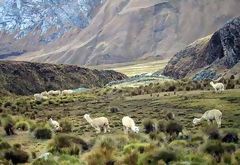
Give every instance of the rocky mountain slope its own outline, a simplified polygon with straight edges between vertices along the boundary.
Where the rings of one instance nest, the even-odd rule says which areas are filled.
[[[239,0],[202,0],[200,1],[192,0],[112,0],[107,0],[94,18],[89,26],[79,33],[74,39],[63,46],[57,48],[45,49],[39,51],[27,53],[15,59],[20,60],[25,60],[45,62],[88,65],[107,64],[125,62],[156,56],[160,58],[170,58],[177,52],[195,40],[212,33],[225,24],[229,19],[239,15],[239,11],[240,5]]]
[[[66,89],[73,89],[81,87],[100,87],[112,81],[122,80],[127,77],[120,73],[113,71],[104,71],[92,70],[72,65],[64,65],[46,64],[38,63],[22,62],[6,61],[2,61],[0,64],[0,93],[13,93],[23,95],[31,94],[47,90]]]
[[[66,43],[70,39],[72,35],[79,33],[79,31],[87,26],[92,18],[95,14],[97,8],[102,4],[103,0],[23,0],[4,0],[0,2],[0,38],[1,36],[0,45],[0,60],[9,56],[18,56],[27,52],[37,50],[65,36]],[[61,45],[61,42],[59,42],[55,45]]]
[[[240,62],[240,17],[237,17],[230,21],[212,35],[206,37],[198,40],[191,44],[181,51],[174,56],[170,61],[164,70],[163,74],[177,79],[187,77],[191,77],[196,80],[207,79],[215,79],[222,76],[226,76],[235,75],[239,78],[240,65],[239,60]]]

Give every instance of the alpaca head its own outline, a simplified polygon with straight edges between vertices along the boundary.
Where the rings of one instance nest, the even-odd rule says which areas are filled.
[[[200,119],[196,118],[193,119],[193,124],[194,126],[200,123]]]
[[[139,133],[139,127],[135,126],[134,126],[132,130],[134,133]]]
[[[210,83],[211,86],[214,86],[214,82],[212,80]]]
[[[86,120],[90,118],[90,115],[89,114],[85,114],[84,117]]]

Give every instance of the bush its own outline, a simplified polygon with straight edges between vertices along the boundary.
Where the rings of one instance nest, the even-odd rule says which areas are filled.
[[[52,137],[52,133],[51,129],[50,129],[46,127],[38,127],[37,129],[36,127],[34,134],[35,138],[40,139],[51,139]]]
[[[119,112],[119,108],[117,107],[111,107],[110,110],[111,113],[114,113]]]
[[[204,148],[204,152],[211,154],[215,159],[218,162],[220,162],[222,154],[224,153],[224,149],[221,142],[216,140],[211,140],[209,141],[208,141]]]
[[[145,119],[143,122],[143,126],[144,126],[145,133],[149,134],[150,132],[154,132],[155,130],[155,122],[154,124],[153,120],[149,119]]]
[[[181,131],[182,133],[182,129],[184,129],[181,127],[183,126],[174,121],[170,121],[167,125],[166,128],[166,132],[170,134],[171,135],[175,134],[178,135]]]
[[[55,152],[60,153],[72,155],[78,155],[80,151],[81,150],[85,151],[86,150],[89,148],[87,143],[83,140],[80,138],[73,136],[62,134],[63,135],[58,135],[54,137],[53,141],[49,146],[51,152]]]
[[[62,121],[61,120],[60,125],[62,129],[62,132],[71,132],[72,130],[72,123],[66,120]]]
[[[22,150],[14,149],[12,150],[6,151],[4,155],[4,158],[7,160],[11,160],[13,164],[26,163],[28,162],[29,157],[28,153]]]
[[[25,121],[20,121],[16,123],[15,126],[16,129],[21,129],[23,131],[28,131],[30,128],[29,123]]]
[[[11,147],[12,146],[8,143],[4,141],[0,141],[0,151],[10,149]]]
[[[209,127],[211,128],[207,130],[208,138],[212,140],[217,140],[221,138],[220,135],[220,134],[217,128],[215,127]]]
[[[238,134],[234,132],[230,132],[228,133],[222,138],[222,142],[229,143],[238,143],[239,137],[238,139]]]
[[[167,149],[161,149],[157,151],[155,151],[152,153],[147,153],[142,157],[139,159],[138,164],[141,165],[149,165],[158,164],[158,162],[163,161],[168,164],[173,161],[177,160],[177,156],[175,152]]]
[[[8,101],[9,102],[5,102],[4,104],[4,108],[6,108],[12,106],[12,103]]]
[[[223,147],[225,152],[232,153],[234,153],[236,150],[236,145],[233,143],[223,143]]]
[[[167,113],[166,118],[168,120],[174,120],[175,116],[172,112],[168,112],[170,113]]]
[[[166,121],[164,120],[160,120],[159,122],[158,120],[157,127],[159,132],[165,132],[166,130]]]

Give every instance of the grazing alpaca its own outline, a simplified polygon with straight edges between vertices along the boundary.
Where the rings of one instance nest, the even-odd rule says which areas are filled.
[[[89,114],[85,114],[84,117],[91,126],[96,129],[96,132],[99,133],[101,132],[101,128],[105,129],[104,130],[104,133],[108,132],[106,131],[110,132],[109,122],[107,118],[106,117],[102,117],[91,119]]]
[[[131,129],[133,132],[138,133],[139,131],[139,127],[136,126],[134,120],[128,116],[126,116],[122,118],[122,122],[125,135],[126,134],[127,134],[129,129]]]
[[[222,83],[215,83],[215,85],[213,81],[211,81],[210,84],[214,89],[217,94],[218,90],[219,92],[223,92],[224,90],[224,84]]]
[[[56,121],[51,118],[49,118],[49,122],[50,126],[55,130],[53,131],[60,131],[61,129],[60,124]]]
[[[42,94],[34,94],[35,101],[41,101],[49,99],[48,98],[47,96],[43,96]]]
[[[193,124],[196,125],[202,121],[203,120],[207,120],[207,121],[210,126],[210,123],[214,120],[215,120],[218,126],[219,129],[221,126],[222,112],[220,110],[214,109],[212,110],[206,111],[202,116],[201,118],[194,118],[193,120]]]
[[[64,90],[60,93],[62,93],[62,95],[69,95],[74,93],[74,91],[72,90]]]

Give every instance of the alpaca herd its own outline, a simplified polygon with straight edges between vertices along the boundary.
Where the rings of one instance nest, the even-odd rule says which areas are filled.
[[[74,93],[74,91],[72,90],[65,90],[61,91],[59,90],[53,91],[55,90],[51,90],[47,92],[48,91],[46,91],[39,93],[34,94],[34,97],[35,101],[43,101],[48,99],[50,95],[51,96],[56,96],[65,95],[63,96],[69,95]]]

